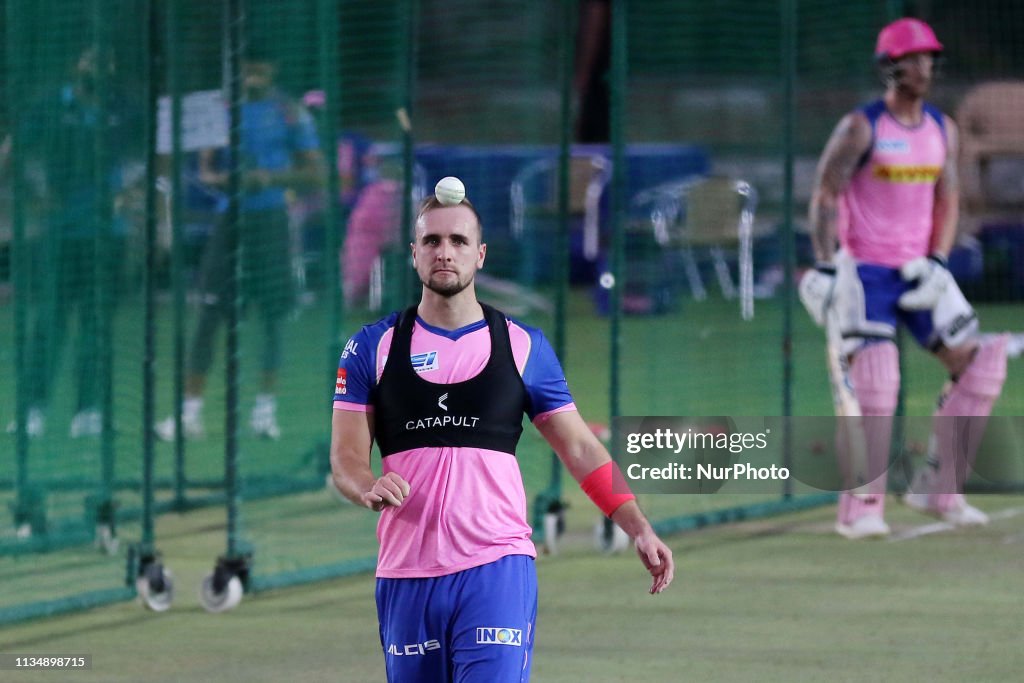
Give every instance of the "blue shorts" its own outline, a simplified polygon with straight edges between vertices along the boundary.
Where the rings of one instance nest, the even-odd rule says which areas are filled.
[[[491,563],[440,577],[399,579],[381,578],[377,579],[376,598],[388,682],[393,683],[521,683],[529,680],[537,606],[537,581],[533,557],[511,554]]]
[[[910,311],[901,309],[898,304],[900,296],[917,285],[913,282],[907,282],[902,278],[899,269],[870,264],[857,264],[857,273],[862,284],[864,295],[864,316],[866,321],[873,323],[880,323],[891,327],[893,333],[890,339],[894,338],[897,325],[902,322],[922,347],[932,349],[936,344],[938,337],[934,326],[932,310]],[[881,341],[879,337],[866,337],[866,342]]]

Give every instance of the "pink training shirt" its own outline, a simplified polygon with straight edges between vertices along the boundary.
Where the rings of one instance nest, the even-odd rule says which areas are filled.
[[[933,230],[933,210],[936,184],[946,162],[947,146],[942,114],[932,106],[925,105],[921,122],[915,126],[904,126],[885,109],[884,101],[880,100],[861,109],[872,125],[873,143],[865,162],[855,174],[840,200],[839,233],[841,244],[859,262],[898,268],[908,261],[928,254]]]
[[[485,564],[512,554],[537,556],[527,515],[527,500],[516,456],[504,452],[473,448],[421,448],[392,454],[383,459],[383,472],[398,472],[410,485],[410,493],[401,506],[382,509],[377,531],[380,548],[376,576],[383,578],[437,577]],[[423,379],[439,384],[462,382],[482,372],[490,356],[490,335],[484,319],[453,332],[433,327],[417,318],[411,341],[411,363]],[[537,425],[555,413],[575,409],[561,367],[542,332],[509,319],[508,330],[515,364],[525,382],[531,405],[529,417]],[[371,411],[370,392],[380,378],[387,360],[397,314],[393,314],[375,324],[365,327],[348,342],[339,364],[334,406],[336,410]]]

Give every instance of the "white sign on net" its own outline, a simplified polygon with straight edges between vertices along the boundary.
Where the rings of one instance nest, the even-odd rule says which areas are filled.
[[[227,107],[221,89],[191,92],[181,98],[181,142],[183,151],[194,151],[198,149],[227,146],[229,138]],[[172,151],[172,131],[171,100],[170,96],[161,96],[158,103],[157,153],[169,155]]]

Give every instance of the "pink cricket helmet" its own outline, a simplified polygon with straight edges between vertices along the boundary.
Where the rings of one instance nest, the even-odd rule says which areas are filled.
[[[940,52],[944,49],[931,27],[926,23],[920,20],[912,18],[901,18],[885,26],[879,33],[875,50],[876,59],[887,59],[896,60],[910,53],[921,52]]]

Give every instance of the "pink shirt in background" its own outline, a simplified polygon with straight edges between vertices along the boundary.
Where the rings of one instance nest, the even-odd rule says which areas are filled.
[[[865,164],[857,171],[840,200],[839,235],[843,247],[859,262],[898,268],[908,261],[929,253],[932,234],[935,187],[946,160],[946,140],[944,131],[936,119],[937,110],[927,106],[919,125],[908,127],[899,122],[883,108],[874,123],[873,145]],[[863,110],[871,118],[871,105]]]
[[[368,293],[372,268],[375,260],[384,248],[398,241],[401,218],[401,184],[393,180],[381,180],[364,187],[349,217],[341,264],[346,302],[350,304],[364,300]]]

